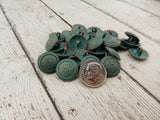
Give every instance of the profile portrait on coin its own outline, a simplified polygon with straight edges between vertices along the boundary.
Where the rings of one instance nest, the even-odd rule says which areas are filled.
[[[103,70],[101,65],[99,63],[95,62],[92,62],[88,64],[86,68],[86,70],[84,74],[85,74],[85,81],[87,81],[91,84],[96,84],[100,82],[104,79],[105,75],[104,77],[104,70]]]

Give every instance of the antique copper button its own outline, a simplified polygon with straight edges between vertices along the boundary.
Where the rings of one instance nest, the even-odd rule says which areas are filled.
[[[45,73],[54,73],[56,69],[56,67],[59,61],[60,61],[58,56],[55,54],[51,52],[46,52],[42,54],[41,54],[38,59],[38,66],[41,71]]]
[[[120,56],[118,54],[114,49],[107,47],[105,47],[109,54],[119,60],[120,60]]]
[[[105,67],[107,71],[107,77],[113,77],[117,75],[118,75],[118,74],[120,71],[120,64],[118,60],[111,56],[105,56],[101,61],[101,62]]]
[[[87,61],[90,60],[100,61],[99,60],[96,56],[92,55],[89,55],[85,56],[82,60],[80,64],[81,65]]]
[[[148,55],[147,51],[141,48],[131,48],[130,47],[129,52],[134,58],[141,60],[143,60],[147,59]]]
[[[57,66],[56,69],[56,73],[58,77],[59,78],[64,81],[70,81],[76,79],[76,78],[78,75],[78,67],[75,61],[71,59],[65,59],[61,61],[60,61]]]
[[[70,39],[69,43],[69,47],[74,51],[76,51],[80,49],[86,49],[87,45],[87,41],[83,36],[79,35],[73,35]]]

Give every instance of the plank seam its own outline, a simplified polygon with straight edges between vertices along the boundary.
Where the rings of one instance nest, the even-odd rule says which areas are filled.
[[[63,21],[68,25],[71,27],[73,26],[63,18],[57,13],[52,9],[44,2],[42,0],[38,0],[41,2],[50,10],[55,14]]]
[[[20,38],[17,33],[15,29],[11,23],[5,12],[5,11],[1,4],[0,3],[0,7],[2,11],[2,12],[4,15],[11,28],[13,33],[17,39],[17,40],[20,45],[22,49],[26,55],[34,70],[43,87],[51,102],[53,106],[58,114],[58,115],[61,120],[65,120],[64,119],[62,115],[58,109],[58,107],[57,107],[55,102],[52,98],[48,90],[47,91],[47,87],[43,82],[43,81],[35,67],[34,63],[31,59],[31,58],[28,53],[27,50],[21,41]]]
[[[120,69],[125,73],[135,82],[146,92],[152,97],[159,103],[160,103],[160,100],[153,95],[150,91],[141,84],[134,78],[126,71],[122,68]]]
[[[148,88],[146,88],[141,84],[127,72],[122,68],[120,69],[126,73],[126,75],[127,75],[135,82],[147,93],[152,97],[159,103],[160,103],[160,99],[159,101],[149,90],[146,89]],[[57,13],[45,3],[41,0],[40,0],[46,7],[52,11],[59,17],[67,24],[71,27],[72,27],[70,23],[68,22]],[[80,0],[82,1],[84,0]],[[93,6],[92,5],[92,7],[93,7]]]
[[[155,14],[156,13],[153,13],[145,9],[133,4],[128,2],[124,0],[118,0],[116,1],[120,1],[130,5],[136,8],[140,9],[153,15],[154,16],[158,17],[159,19],[160,17],[160,16]]]
[[[149,36],[144,33],[143,33],[135,28],[134,28],[130,25],[129,24],[122,21],[116,17],[115,17],[109,13],[107,13],[107,12],[100,9],[87,2],[83,0],[79,0],[94,8],[100,11],[108,16],[109,16],[119,22],[123,24],[124,25],[125,25],[135,31],[150,39],[160,45],[160,41]]]

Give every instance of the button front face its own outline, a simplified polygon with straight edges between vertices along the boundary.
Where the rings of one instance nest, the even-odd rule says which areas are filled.
[[[76,78],[78,75],[78,67],[76,62],[70,59],[65,59],[61,61],[60,61],[57,66],[56,69],[56,73],[58,77],[59,78],[64,81],[70,81],[76,79]]]
[[[82,32],[86,32],[86,27],[80,24],[76,24],[72,26],[72,31],[79,30],[84,31]]]
[[[148,54],[147,51],[143,50],[145,49],[139,48],[131,48],[130,47],[129,52],[134,58],[141,60],[144,60],[148,58]]]
[[[104,43],[106,47],[119,47],[121,43],[121,41],[116,37],[114,37],[108,34],[106,34],[104,38]]]
[[[92,55],[87,55],[89,56],[85,56],[82,60],[80,64],[82,65],[84,63],[89,60],[92,60],[99,61],[99,60],[96,56]]]
[[[54,73],[56,69],[56,67],[59,61],[59,57],[55,54],[51,52],[45,52],[47,53],[43,53],[43,54],[39,56],[38,62],[38,66],[42,72],[47,73]]]
[[[118,54],[114,49],[107,47],[105,47],[106,49],[109,53],[109,54],[119,60],[120,60],[120,56]]]
[[[102,42],[103,44],[103,39],[101,37],[97,36],[95,37],[94,37],[88,40],[87,43],[87,48],[88,50],[92,50],[98,48],[100,45],[101,47]]]
[[[77,56],[81,61],[85,56],[85,51],[87,50],[83,49],[79,49],[81,50],[77,50],[76,54],[76,58]]]
[[[120,71],[120,65],[119,61],[114,58],[115,57],[109,56],[105,56],[101,61],[101,62],[105,67],[107,71],[107,77],[113,77],[117,75],[118,75],[118,74]]]
[[[50,51],[54,52],[58,52],[63,50],[66,45],[66,43],[64,42],[59,42],[61,43],[57,44],[57,46],[56,46]]]
[[[50,33],[50,37],[48,41],[47,42],[45,47],[46,51],[50,51],[55,45],[58,40],[58,39],[55,33],[51,34]]]
[[[80,72],[81,82],[85,85],[89,87],[98,87],[102,85],[103,85],[106,80],[106,76],[107,74],[104,66],[99,62],[91,60],[89,60],[84,63],[82,65],[80,69]]]
[[[86,49],[87,45],[87,41],[83,36],[79,35],[75,35],[71,37],[69,43],[70,48],[74,51],[76,51],[80,49]]]

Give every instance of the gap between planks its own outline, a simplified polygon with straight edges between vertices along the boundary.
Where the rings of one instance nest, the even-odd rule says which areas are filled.
[[[90,3],[84,0],[79,0],[94,8],[107,15],[119,22],[125,25],[135,31],[146,37],[159,44],[160,46],[160,41],[157,40],[153,38],[142,32],[135,28],[134,28],[130,25],[125,22],[122,21],[118,18],[105,11],[100,9],[100,8],[94,6]]]
[[[139,82],[133,77],[131,76],[133,75],[131,75],[126,71],[122,68],[121,69],[122,71],[126,73],[127,77],[128,76],[136,83],[147,93],[149,94],[147,95],[149,95],[153,98],[159,103],[160,103],[160,100],[157,98],[146,88]],[[72,25],[62,17],[56,12],[51,8],[44,2],[42,0],[38,0],[41,2],[49,9],[53,12],[67,24],[71,27]],[[134,31],[134,28],[133,28],[129,26],[127,26],[133,29]],[[81,0],[82,1],[86,3],[85,1]],[[120,22],[120,21],[116,19],[116,20]],[[90,5],[93,7],[95,6]],[[143,35],[146,37],[148,36]],[[140,32],[139,32],[140,34],[142,33]],[[100,11],[102,12],[101,9]],[[158,44],[160,44],[159,42]]]
[[[48,90],[47,91],[47,87],[44,83],[41,77],[36,69],[34,63],[35,65],[34,61],[31,60],[31,58],[28,53],[27,50],[23,44],[20,40],[20,38],[17,33],[13,26],[12,25],[10,21],[5,13],[5,12],[2,6],[1,5],[0,3],[0,7],[4,15],[12,30],[14,34],[17,39],[17,40],[20,45],[22,49],[26,55],[34,70],[44,89],[50,100],[52,104],[59,116],[61,120],[65,120],[64,119],[62,115],[58,109],[58,107],[57,107],[55,102],[52,98]]]

